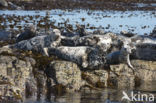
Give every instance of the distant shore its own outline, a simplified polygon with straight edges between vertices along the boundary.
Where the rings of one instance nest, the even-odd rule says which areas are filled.
[[[37,10],[54,9],[84,9],[101,10],[118,10],[122,11],[129,10],[155,10],[156,4],[155,6],[156,2],[155,0],[42,0],[38,1],[34,0],[9,0],[13,3],[21,7],[24,7],[25,10]],[[5,9],[1,7],[0,7],[0,9]],[[8,8],[6,9],[10,9],[12,8]]]

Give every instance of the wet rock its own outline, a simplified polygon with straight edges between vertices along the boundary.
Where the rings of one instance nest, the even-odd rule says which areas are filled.
[[[104,35],[105,33],[105,31],[103,30],[100,29],[93,31],[93,34],[96,35],[98,34],[99,35]]]
[[[40,101],[44,101],[46,98],[46,94],[48,89],[47,88],[47,83],[46,85],[47,80],[46,73],[45,75],[44,71],[38,70],[37,67],[35,71],[34,69],[34,76],[36,81],[37,93],[37,100]]]
[[[151,81],[155,81],[156,71],[155,67],[156,65],[155,61],[151,61],[137,60],[132,60],[131,62],[135,69],[135,74],[132,73],[132,72],[126,64],[111,65],[111,72],[110,77],[115,78],[116,82],[117,80],[116,84],[118,87],[119,88],[134,88],[136,86],[142,85],[137,83],[141,83],[141,81],[147,81],[145,82]]]
[[[93,71],[83,71],[82,74],[82,79],[86,81],[88,84],[96,88],[104,88],[109,87],[107,82],[109,77],[108,74],[109,74],[108,71],[104,70],[95,70]]]
[[[85,30],[85,27],[78,25],[77,26],[76,24],[78,33],[80,36],[81,37],[88,35],[90,34]]]
[[[65,61],[55,61],[51,62],[51,63],[48,69],[47,68],[47,73],[50,78],[54,79],[55,84],[58,85],[58,84],[64,86],[66,90],[66,91],[70,92],[71,91],[75,91],[79,90],[82,85],[81,74],[80,68],[77,65],[77,64],[71,62]]]
[[[133,60],[132,63],[134,66],[135,68],[136,66],[136,72],[137,70],[136,74],[138,77],[139,78],[144,81],[148,81],[146,82],[151,81],[155,81],[156,79],[156,62],[154,61],[139,60],[135,60],[137,61]]]
[[[155,27],[150,35],[152,37],[156,38],[156,27]]]
[[[7,4],[6,0],[0,0],[0,5],[6,7],[8,6],[8,2]]]
[[[119,76],[117,82],[118,82],[117,86],[118,84],[118,88],[123,89],[129,88],[132,89],[135,87],[135,76],[133,75],[129,75],[125,74],[127,75],[121,75]]]
[[[35,96],[36,90],[36,84],[35,80],[33,76],[32,70],[32,66],[30,62],[31,61],[27,61],[21,60],[13,56],[2,56],[1,54],[0,59],[0,71],[1,69],[0,78],[0,90],[1,88],[0,95],[5,99],[7,97],[12,98],[14,100],[23,101],[25,98],[25,94],[30,95],[31,95]]]
[[[121,33],[120,34],[127,37],[131,37],[135,35],[137,35],[130,32],[125,31],[121,31]]]
[[[20,42],[20,41],[29,39],[35,37],[37,35],[36,32],[36,27],[33,25],[29,25],[26,27],[25,28],[24,32],[19,35],[16,40],[16,42]]]

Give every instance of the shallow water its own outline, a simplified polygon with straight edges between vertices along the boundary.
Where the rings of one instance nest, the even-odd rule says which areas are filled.
[[[48,23],[50,24],[54,24],[55,26],[64,27],[64,24],[71,24],[73,27],[74,29],[76,24],[85,25],[85,26],[88,31],[96,29],[101,29],[107,32],[109,31],[117,33],[119,33],[124,30],[127,31],[139,34],[140,35],[147,34],[151,33],[156,24],[156,15],[155,11],[108,11],[101,11],[83,10],[49,10],[50,16],[49,14],[49,19]],[[15,10],[11,11],[7,10],[3,11],[1,9],[0,14],[0,18],[4,18],[2,19],[1,20],[1,25],[5,25],[8,29],[12,27],[9,25],[12,25],[14,29],[20,26],[22,26],[26,24],[32,24],[39,25],[37,24],[45,25],[46,21],[44,21],[45,16],[46,18],[46,12],[48,12],[44,10],[42,11],[17,11]]]
[[[149,101],[147,98],[147,102],[145,98],[143,99],[145,100],[138,102],[140,101],[132,101],[134,102],[126,101],[124,98],[122,101],[123,94],[123,90],[131,99],[131,93],[133,92],[135,94],[140,95],[140,96],[144,94],[149,96],[151,94],[156,97],[156,81],[152,81],[154,82],[144,83],[141,86],[134,89],[125,88],[119,89],[108,89],[110,88],[103,89],[99,91],[100,90],[94,90],[86,89],[82,90],[79,92],[71,93],[67,93],[61,96],[51,96],[51,102],[46,102],[44,99],[39,102],[32,99],[27,99],[25,103],[155,103],[156,101]],[[137,99],[137,96],[136,97]]]

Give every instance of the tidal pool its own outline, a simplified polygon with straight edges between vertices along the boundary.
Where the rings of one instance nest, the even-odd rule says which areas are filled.
[[[58,10],[49,10],[48,21],[45,20],[47,12],[47,10],[39,11],[38,10],[34,11],[28,11],[4,10],[0,10],[0,20],[1,26],[5,26],[8,30],[10,28],[15,29],[19,27],[21,28],[26,24],[33,24],[38,26],[43,27],[48,24],[50,25],[53,24],[58,27],[64,27],[66,23],[67,24],[71,24],[74,29],[76,24],[84,25],[85,27],[88,31],[92,31],[96,29],[101,29],[107,32],[109,31],[117,33],[120,33],[120,31],[127,31],[135,33],[141,35],[146,34],[150,34],[155,26],[156,26],[156,12],[154,11],[107,11],[103,11],[83,10],[62,10],[56,9]]]

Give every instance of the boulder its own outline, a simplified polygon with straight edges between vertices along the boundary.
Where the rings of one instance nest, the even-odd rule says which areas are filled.
[[[36,84],[35,80],[33,76],[32,69],[33,68],[29,60],[31,59],[29,59],[21,60],[14,56],[7,56],[1,55],[0,58],[0,71],[1,69],[0,78],[0,94],[2,97],[3,98],[2,101],[9,100],[7,101],[12,100],[23,101],[25,99],[26,95],[29,96],[35,96],[36,92]]]
[[[141,85],[141,83],[145,82],[149,82],[156,81],[156,62],[154,61],[137,60],[132,60],[131,62],[132,64],[135,69],[135,74],[133,74],[129,67],[125,64],[111,65],[111,71],[112,73],[110,74],[110,78],[114,78],[116,82],[118,88],[132,88],[132,89],[137,86]]]
[[[54,80],[54,84],[56,85],[60,85],[64,86],[66,91],[68,92],[75,91],[79,90],[82,85],[81,73],[80,69],[77,65],[77,64],[71,62],[65,61],[54,61],[50,63],[49,68],[47,68],[47,73],[48,77],[52,78]],[[54,85],[53,86],[54,88]]]
[[[147,82],[150,81],[156,81],[156,61],[152,61],[140,60],[132,60],[132,63],[136,69],[136,74],[138,77],[139,78],[143,81]]]
[[[109,74],[108,71],[104,70],[94,70],[92,71],[83,71],[82,74],[82,79],[86,81],[84,82],[86,82],[93,87],[92,88],[92,89],[97,88],[104,88],[109,87],[108,82],[107,82],[109,78]]]
[[[153,30],[150,35],[150,36],[156,38],[156,28],[155,26]]]
[[[130,32],[125,31],[121,31],[120,34],[126,37],[133,37],[135,35],[137,35]]]

